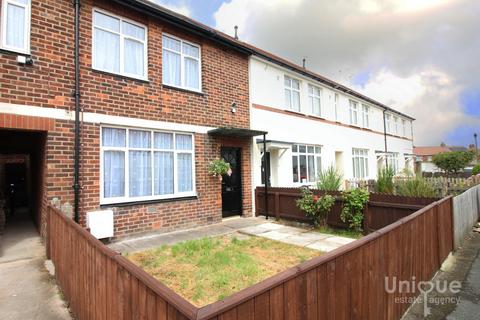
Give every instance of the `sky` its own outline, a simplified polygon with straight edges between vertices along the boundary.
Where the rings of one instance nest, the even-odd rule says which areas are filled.
[[[238,25],[240,39],[299,64],[306,58],[307,68],[346,85],[417,119],[414,124],[414,145],[438,145],[443,142],[452,145],[468,145],[473,143],[473,132],[480,134],[480,35],[480,1],[476,0],[224,0],[155,0],[155,2],[229,34],[233,35],[234,25]]]

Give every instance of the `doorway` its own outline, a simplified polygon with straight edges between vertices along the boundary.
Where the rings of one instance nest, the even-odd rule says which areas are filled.
[[[271,157],[270,152],[266,152],[262,157],[261,162],[261,184],[264,185],[265,185],[265,158],[263,157],[266,157],[266,162],[267,186],[270,187],[271,185]]]
[[[241,148],[231,147],[221,147],[221,158],[230,164],[231,172],[230,176],[227,174],[222,177],[222,217],[229,217],[242,214],[242,192],[241,169]]]

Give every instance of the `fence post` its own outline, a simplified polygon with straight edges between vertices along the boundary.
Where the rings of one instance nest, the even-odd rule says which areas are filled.
[[[51,260],[51,243],[50,245],[51,239],[51,210],[50,206],[47,206],[47,211],[46,209],[47,217],[46,236],[46,255],[47,259]]]

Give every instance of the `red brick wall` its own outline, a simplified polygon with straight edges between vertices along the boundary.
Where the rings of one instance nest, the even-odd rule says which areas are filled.
[[[119,116],[215,127],[222,126],[249,128],[248,83],[248,57],[205,39],[180,31],[169,25],[107,1],[82,1],[81,14],[81,98],[83,111]],[[32,0],[32,18],[31,51],[34,62],[33,66],[20,66],[15,62],[16,54],[0,51],[0,102],[69,110],[74,111],[74,102],[72,96],[74,86],[73,59],[73,8],[71,1],[53,0]],[[221,145],[240,146],[243,151],[243,195],[244,214],[251,215],[250,140],[222,141],[203,134],[195,134],[196,189],[199,199],[114,207],[117,236],[154,229],[169,230],[219,221],[221,217],[221,186],[217,179],[209,177],[206,172],[208,162],[219,157]],[[148,28],[148,82],[131,79],[91,70],[91,34],[92,10],[94,6],[145,24]],[[0,128],[13,128],[48,130],[47,142],[44,203],[49,203],[55,196],[63,203],[73,203],[73,122],[63,120],[37,121],[47,127],[36,128],[20,123],[1,120]],[[162,85],[162,32],[167,32],[200,45],[202,56],[202,94],[172,89]],[[82,129],[81,182],[81,203],[82,223],[86,211],[99,209],[100,181],[100,164],[99,125],[85,122]],[[237,112],[233,114],[230,108],[234,101],[237,105]]]

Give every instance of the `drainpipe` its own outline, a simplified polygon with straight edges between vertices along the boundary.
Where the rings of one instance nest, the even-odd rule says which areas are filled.
[[[79,221],[79,209],[80,187],[79,177],[80,161],[80,151],[81,147],[80,140],[80,91],[80,78],[79,49],[80,15],[80,0],[74,0],[75,19],[74,26],[74,47],[75,81],[74,98],[75,96],[75,114],[74,147],[74,183],[73,187],[74,191],[74,220],[77,224]]]
[[[387,169],[388,169],[388,165],[387,154],[388,150],[387,141],[387,137],[386,120],[386,109],[384,109],[383,112],[383,116],[384,134],[384,144],[385,160],[385,164]]]
[[[267,221],[269,217],[268,214],[268,183],[267,178],[268,180],[267,165],[267,160],[266,141],[266,136],[267,135],[263,134],[263,157],[264,173],[263,171],[264,179],[264,187],[265,201],[264,199],[265,213],[265,214]]]

